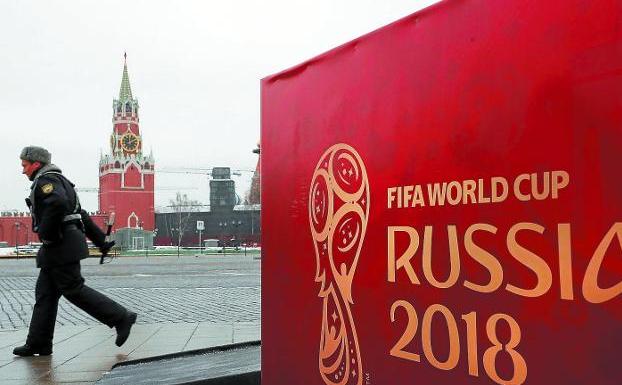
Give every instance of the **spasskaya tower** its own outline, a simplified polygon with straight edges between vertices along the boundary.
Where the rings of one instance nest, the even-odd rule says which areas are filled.
[[[106,213],[115,213],[116,218],[113,230],[116,230],[115,239],[126,247],[135,248],[147,247],[151,242],[155,219],[154,214],[154,159],[152,154],[145,155],[139,124],[139,107],[137,99],[132,96],[127,66],[127,54],[125,57],[119,97],[113,100],[113,129],[110,138],[110,152],[101,156],[99,166],[99,210]],[[127,234],[122,236],[119,232]]]

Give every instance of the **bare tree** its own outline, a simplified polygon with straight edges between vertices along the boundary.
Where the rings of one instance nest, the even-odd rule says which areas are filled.
[[[185,232],[191,229],[191,222],[190,220],[193,212],[198,212],[203,205],[198,201],[189,199],[187,195],[177,192],[175,199],[169,201],[169,205],[174,211],[177,221],[177,226],[178,232],[177,237],[178,255],[179,253],[179,248],[182,239]]]

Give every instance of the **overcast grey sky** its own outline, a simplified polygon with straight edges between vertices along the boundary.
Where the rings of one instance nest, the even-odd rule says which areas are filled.
[[[112,125],[112,100],[119,95],[124,51],[128,56],[128,67],[133,95],[138,99],[144,148],[153,150],[157,168],[226,166],[253,170],[258,157],[251,152],[259,140],[260,122],[260,78],[283,70],[436,2],[431,0],[346,0],[182,1],[2,0],[0,10],[0,210],[16,209],[25,210],[24,199],[28,192],[29,183],[21,171],[18,155],[22,147],[32,144],[48,147],[53,156],[53,160],[78,187],[98,187],[98,166],[100,151],[107,152]],[[173,187],[204,203],[208,203],[207,177],[195,175],[162,174],[156,175],[156,206],[166,205],[176,191],[161,189]],[[97,194],[82,192],[81,197],[84,208],[97,210]],[[249,187],[251,173],[236,179],[238,194],[243,196]]]

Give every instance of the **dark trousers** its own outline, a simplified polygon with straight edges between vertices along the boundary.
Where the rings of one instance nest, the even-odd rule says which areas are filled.
[[[26,343],[32,346],[51,346],[53,337],[59,299],[62,294],[70,302],[107,326],[112,327],[120,323],[128,313],[124,307],[97,291],[85,285],[80,270],[80,262],[56,267],[41,268],[35,291],[36,302],[34,307]]]

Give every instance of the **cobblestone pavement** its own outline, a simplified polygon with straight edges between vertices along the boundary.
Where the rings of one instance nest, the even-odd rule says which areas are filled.
[[[225,257],[206,256],[194,257],[143,257],[119,258],[108,264],[98,266],[96,258],[82,261],[82,271],[88,286],[98,290],[139,314],[138,323],[153,324],[163,322],[258,322],[260,318],[260,261],[252,257],[230,255]],[[22,329],[28,326],[34,302],[34,289],[38,273],[33,259],[17,260],[0,259],[0,330]],[[61,297],[57,319],[57,326],[77,326],[98,324],[98,322]]]

